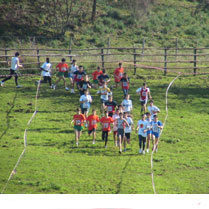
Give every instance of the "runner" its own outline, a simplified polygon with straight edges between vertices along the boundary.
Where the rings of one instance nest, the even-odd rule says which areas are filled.
[[[88,75],[84,75],[84,80],[81,81],[81,83],[80,81],[78,86],[80,93],[80,95],[83,95],[85,90],[86,90],[92,87],[92,85],[89,81]]]
[[[79,70],[78,66],[76,64],[76,60],[73,60],[70,68],[70,73],[69,71],[68,76],[70,81],[71,87],[71,93],[75,93],[74,88],[74,75],[75,77],[74,73]]]
[[[120,81],[122,86],[122,88],[124,95],[124,99],[125,97],[128,93],[130,85],[130,79],[126,73],[124,73],[124,74]]]
[[[139,94],[140,95],[141,109],[141,114],[144,110],[144,114],[146,111],[146,105],[148,100],[148,96],[151,100],[152,98],[150,93],[150,89],[146,87],[146,83],[143,83],[143,87],[142,88],[138,88],[136,91],[138,95]]]
[[[123,106],[122,105],[118,105],[119,114],[120,113],[124,113]]]
[[[139,120],[137,124],[136,132],[136,134],[138,130],[139,142],[139,149],[140,147],[139,151],[140,155],[141,153],[145,154],[145,146],[147,134],[148,126],[147,128],[148,124],[147,121],[144,119],[146,119],[146,115],[144,114],[142,114],[142,116],[141,120]],[[142,146],[142,142],[143,144],[143,149]]]
[[[43,64],[41,67],[42,72],[43,80],[37,81],[37,83],[47,83],[48,80],[50,87],[51,88],[53,88],[51,81],[51,78],[52,66],[50,62],[49,58],[46,58],[46,62],[44,63]]]
[[[75,141],[78,148],[79,141],[83,128],[83,124],[85,120],[86,120],[84,115],[82,114],[81,113],[81,109],[79,108],[77,108],[77,114],[73,116],[73,120],[71,121],[71,125],[74,122],[75,139]]]
[[[84,80],[84,75],[86,75],[86,71],[85,73],[83,66],[80,65],[79,68],[79,70],[75,72],[74,73],[74,80],[76,83],[78,90],[79,88],[80,82]]]
[[[105,140],[105,148],[107,148],[108,137],[108,133],[109,133],[111,129],[110,124],[114,122],[112,118],[108,116],[108,112],[106,110],[105,112],[105,116],[100,119],[100,120],[102,127],[102,140]]]
[[[85,90],[84,93],[85,94],[81,96],[79,102],[80,100],[82,114],[84,114],[86,118],[87,116],[92,102],[92,98],[89,94],[88,90]]]
[[[108,101],[108,96],[111,95],[112,95],[112,93],[109,88],[108,89],[106,83],[104,83],[103,86],[103,88],[100,88],[98,92],[101,96],[100,95],[102,105],[101,103],[101,113],[103,114],[104,113],[105,103],[106,102]]]
[[[103,85],[106,83],[107,86],[110,81],[110,80],[109,76],[106,74],[106,70],[104,69],[103,68],[102,73],[99,77],[98,75],[99,84],[99,88],[103,88]]]
[[[132,100],[130,100],[130,95],[128,94],[126,94],[125,98],[122,102],[121,104],[123,108],[124,112],[131,113],[132,109],[133,111]]]
[[[100,121],[98,116],[96,115],[96,111],[94,108],[92,111],[92,115],[88,116],[86,120],[88,123],[88,131],[89,137],[92,133],[93,137],[93,142],[91,143],[95,144],[96,138],[96,134],[97,122],[98,122]]]
[[[156,115],[158,114],[156,113],[160,113],[160,109],[156,106],[153,105],[153,100],[150,100],[150,106],[148,106],[148,111],[149,111],[151,115],[151,119],[153,120],[153,116]]]
[[[129,125],[127,121],[125,121],[127,120],[123,118],[123,113],[119,113],[119,117],[116,121],[117,127],[117,134],[118,138],[119,152],[121,155],[122,151],[122,145],[124,138],[124,132],[125,126],[129,127]]]
[[[125,130],[124,145],[124,152],[126,152],[126,145],[127,143],[130,144],[130,139],[132,128],[134,125],[132,118],[128,115],[128,112],[125,112],[124,115],[124,120],[125,118],[129,125],[128,127],[126,123],[125,128],[124,132]]]
[[[52,86],[55,91],[56,86],[60,81],[61,80],[65,81],[64,82],[65,90],[67,90],[68,92],[69,89],[66,84],[66,80],[64,76],[67,71],[68,71],[69,67],[67,63],[66,62],[65,58],[63,58],[61,59],[61,63],[60,63],[56,66],[56,70],[57,69],[59,70],[58,75],[59,78],[58,79],[53,86]]]
[[[98,65],[96,72],[95,70],[92,74],[93,80],[93,85],[95,89],[98,89],[99,82],[98,77],[103,74],[103,73]]]
[[[119,67],[115,69],[114,73],[115,83],[115,87],[117,88],[120,82],[122,77],[123,77],[124,69],[122,66],[122,63],[119,63]]]
[[[12,57],[11,62],[10,75],[11,76],[7,77],[0,82],[0,84],[3,88],[4,82],[5,82],[13,77],[12,76],[16,77],[15,78],[16,87],[19,88],[22,86],[18,85],[18,72],[17,74],[18,68],[20,68],[24,66],[20,64],[20,59],[19,61],[20,56],[19,52],[16,52],[15,55],[15,57]]]
[[[115,108],[117,108],[117,104],[114,100],[113,102],[113,99],[112,95],[109,95],[108,97],[108,101],[105,102],[104,110],[105,109],[107,109],[108,113],[108,116],[112,117],[115,111]]]
[[[117,131],[118,127],[117,126],[116,121],[119,117],[119,109],[116,109],[115,113],[114,113],[112,118],[113,118],[114,123],[113,124],[113,137],[115,146],[118,146],[117,141]]]
[[[146,115],[146,120],[148,123],[147,129],[148,127],[147,136],[147,153],[149,153],[150,141],[152,138],[152,145],[154,141],[152,136],[152,132],[151,128],[152,130],[151,125],[152,121],[150,112],[147,112]]]
[[[154,115],[154,119],[151,124],[152,128],[152,137],[153,135],[155,139],[155,143],[153,151],[157,152],[158,150],[158,145],[161,131],[163,127],[163,125],[161,121],[158,121],[158,116],[156,115]]]

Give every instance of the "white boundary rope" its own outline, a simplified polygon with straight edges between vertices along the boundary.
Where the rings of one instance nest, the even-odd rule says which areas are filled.
[[[17,162],[10,175],[6,183],[1,192],[1,194],[3,194],[5,190],[6,189],[9,182],[16,173],[16,170],[20,162],[26,151],[27,145],[27,129],[36,115],[38,111],[37,108],[37,103],[38,95],[40,87],[40,81],[37,86],[37,88],[35,100],[35,110],[33,114],[27,124],[24,132],[24,149],[19,157]],[[41,76],[40,79],[41,81]]]
[[[168,86],[166,92],[166,99],[165,104],[166,102],[166,109],[165,107],[166,111],[166,115],[164,121],[163,129],[161,131],[161,135],[162,133],[164,128],[168,117],[168,106],[167,108],[168,104],[168,92],[170,88],[176,79],[180,77],[182,75],[180,74],[172,80]],[[154,194],[158,194],[156,192],[154,180],[153,164],[153,156],[156,146],[154,145],[151,155],[151,171],[152,185],[154,193]]]

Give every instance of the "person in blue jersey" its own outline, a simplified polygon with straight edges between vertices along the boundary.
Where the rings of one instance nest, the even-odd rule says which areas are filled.
[[[158,147],[161,130],[163,129],[163,124],[162,122],[158,120],[158,116],[156,115],[154,115],[153,120],[151,123],[152,129],[152,135],[155,139],[155,143],[153,151],[157,152],[158,151]]]
[[[145,154],[145,147],[147,134],[148,126],[148,122],[146,120],[146,116],[147,115],[143,114],[142,115],[141,121],[140,119],[137,124],[136,132],[136,134],[138,130],[139,144],[139,153],[141,154]]]
[[[14,57],[12,57],[11,61],[10,76],[7,77],[0,82],[0,85],[3,86],[6,81],[12,78],[13,75],[15,78],[15,83],[17,88],[19,88],[22,86],[18,85],[18,68],[20,68],[24,66],[20,64],[20,59],[19,61],[20,56],[19,52],[16,52]]]

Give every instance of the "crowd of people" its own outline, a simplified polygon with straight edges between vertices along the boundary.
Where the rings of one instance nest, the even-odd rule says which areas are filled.
[[[56,70],[58,70],[58,78],[53,84],[52,79],[52,65],[48,57],[41,67],[43,79],[36,83],[49,83],[50,88],[56,90],[57,84],[63,79],[65,89],[73,94],[78,91],[80,95],[78,107],[71,123],[74,124],[75,138],[76,147],[78,147],[81,134],[84,127],[88,128],[89,137],[91,134],[93,138],[92,144],[96,144],[96,135],[98,124],[101,123],[102,139],[104,142],[104,147],[108,148],[108,140],[109,134],[113,131],[113,139],[114,145],[118,147],[120,154],[127,151],[127,144],[130,144],[131,140],[131,132],[135,129],[139,139],[139,153],[142,154],[148,153],[150,148],[150,141],[152,141],[152,150],[156,152],[158,151],[158,147],[160,135],[163,126],[162,122],[158,120],[158,113],[160,113],[160,109],[156,106],[155,106],[151,96],[151,92],[144,82],[142,87],[136,90],[136,94],[139,95],[141,106],[141,118],[139,119],[135,128],[133,118],[133,105],[130,99],[129,88],[130,90],[130,79],[124,69],[122,63],[119,63],[113,74],[114,78],[114,85],[110,86],[110,78],[104,69],[102,69],[98,66],[96,70],[89,76],[82,65],[78,66],[74,59],[69,67],[64,57],[56,66]],[[1,86],[3,86],[5,82],[14,76],[17,89],[21,87],[18,83],[18,75],[17,71],[19,67],[23,67],[18,60],[20,55],[17,51],[11,61],[10,75],[0,82]],[[92,109],[92,114],[89,115],[89,111],[93,101],[89,90],[92,88],[98,89],[96,93],[100,95],[101,103],[100,111],[101,117],[97,115],[96,109]],[[122,102],[119,104],[113,100],[113,89],[118,88],[120,85],[123,92]],[[70,82],[70,88],[68,88],[68,82]],[[149,99],[149,104],[148,108],[146,107]],[[92,82],[90,82],[90,77],[92,78]]]

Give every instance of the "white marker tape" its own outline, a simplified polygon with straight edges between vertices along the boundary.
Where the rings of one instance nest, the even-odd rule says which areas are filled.
[[[35,100],[35,110],[32,116],[28,122],[25,129],[24,134],[24,149],[19,157],[17,162],[10,175],[6,183],[1,192],[1,194],[3,194],[5,190],[6,189],[9,182],[16,173],[17,168],[26,150],[27,146],[27,129],[28,127],[31,123],[33,119],[37,113],[38,112],[37,109],[37,103],[38,95],[40,87],[40,83],[39,81],[37,88]],[[41,76],[40,79],[41,81]]]

